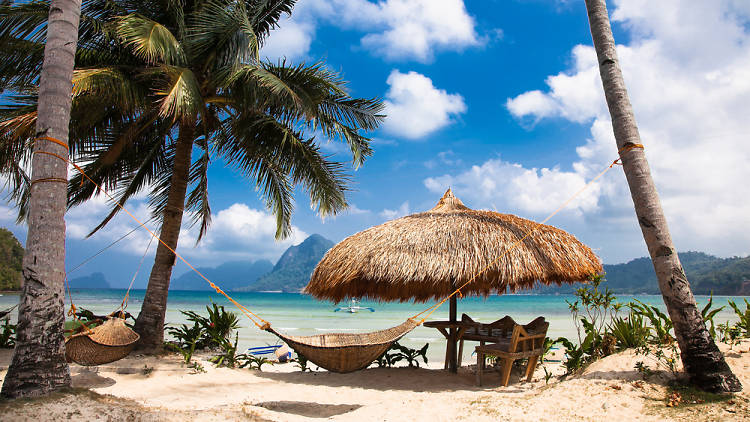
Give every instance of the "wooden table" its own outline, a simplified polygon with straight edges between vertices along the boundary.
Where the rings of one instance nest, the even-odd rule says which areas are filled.
[[[422,324],[426,327],[435,328],[447,339],[447,343],[444,369],[449,369],[453,372],[457,372],[457,367],[460,366],[460,357],[456,345],[459,340],[461,340],[467,328],[468,328],[474,324],[467,324],[461,321],[450,321],[444,320],[442,321],[429,321]]]

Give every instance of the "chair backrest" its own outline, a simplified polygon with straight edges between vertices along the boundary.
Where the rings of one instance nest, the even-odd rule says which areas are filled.
[[[528,324],[522,326],[516,325],[513,330],[509,348],[511,352],[542,351],[544,346],[544,342],[549,325],[543,317],[539,317]]]
[[[518,324],[509,316],[507,315],[500,319],[488,324],[477,322],[467,315],[462,313],[461,321],[465,324],[470,324],[475,325],[468,329],[466,333],[485,335],[491,337],[510,337],[514,329]]]

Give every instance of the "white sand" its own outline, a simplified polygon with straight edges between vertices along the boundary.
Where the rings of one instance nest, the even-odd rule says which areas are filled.
[[[84,389],[31,401],[12,401],[0,403],[0,419],[4,421],[87,420],[198,421],[244,420],[267,421],[308,421],[325,419],[347,421],[450,421],[459,420],[482,421],[654,421],[671,420],[716,421],[750,420],[750,393],[742,392],[731,400],[708,404],[683,404],[676,408],[668,408],[664,403],[669,389],[664,383],[666,373],[657,374],[644,383],[634,367],[635,362],[643,359],[630,351],[605,358],[593,364],[580,376],[561,381],[555,377],[545,386],[544,369],[538,368],[531,383],[519,382],[520,371],[516,371],[508,387],[499,387],[499,374],[489,373],[484,377],[485,387],[475,387],[472,367],[464,366],[457,375],[435,368],[375,368],[348,374],[334,374],[323,371],[302,373],[292,364],[264,366],[262,372],[243,369],[216,368],[201,358],[206,373],[197,373],[183,366],[177,356],[151,357],[133,356],[115,363],[96,368],[72,367],[74,386]],[[747,389],[750,389],[750,340],[731,351],[722,344],[728,362]],[[10,356],[9,351],[0,351],[0,380],[4,377]],[[558,374],[563,372],[559,365],[547,363],[547,368]]]

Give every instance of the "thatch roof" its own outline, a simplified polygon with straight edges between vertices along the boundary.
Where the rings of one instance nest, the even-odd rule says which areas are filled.
[[[602,272],[601,262],[592,251],[573,236],[552,226],[544,225],[512,215],[469,209],[449,189],[433,209],[386,222],[355,234],[345,239],[329,250],[315,269],[305,291],[318,298],[339,301],[350,298],[366,298],[391,301],[425,301],[444,298],[489,265],[491,266],[461,291],[465,295],[486,295],[531,288],[537,281],[548,285],[584,281],[592,274]],[[505,250],[531,230],[532,234],[504,255]]]

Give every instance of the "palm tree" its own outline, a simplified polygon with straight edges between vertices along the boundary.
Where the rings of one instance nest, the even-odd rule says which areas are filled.
[[[117,204],[124,204],[141,190],[148,189],[153,218],[161,223],[160,238],[165,242],[158,247],[142,309],[135,326],[141,337],[140,348],[148,352],[161,348],[168,288],[175,257],[170,249],[176,249],[184,210],[189,211],[199,228],[199,240],[210,225],[208,170],[212,161],[218,159],[243,175],[258,188],[277,220],[277,239],[290,235],[294,187],[301,184],[309,193],[313,207],[322,215],[334,214],[346,208],[345,192],[348,179],[343,163],[332,161],[321,153],[315,136],[347,142],[356,168],[371,154],[369,140],[359,132],[375,129],[382,120],[380,100],[351,98],[346,92],[344,80],[321,64],[291,66],[284,61],[273,63],[259,60],[260,45],[283,13],[291,13],[295,0],[260,0],[126,1],[114,4],[105,0],[95,0],[84,5],[74,83],[71,135],[71,157],[83,163],[84,172],[101,186],[116,194]],[[13,145],[23,144],[27,126],[35,117],[34,92],[23,92],[14,97],[16,103],[2,112],[6,120],[0,123],[0,133]],[[69,184],[70,206],[79,205],[98,193],[97,187],[77,173]],[[21,75],[34,66],[23,64],[0,66],[0,82],[5,74]],[[17,176],[18,184],[13,187],[21,203],[24,196],[23,176]],[[35,18],[27,12],[15,26],[32,26]],[[110,214],[92,232],[100,229],[120,210],[115,204]],[[21,77],[7,80],[22,85]],[[14,168],[6,172],[16,174],[21,171]]]
[[[23,283],[19,309],[16,344],[10,365],[2,387],[2,395],[11,398],[39,396],[70,385],[71,381],[69,368],[64,354],[64,291],[63,286],[65,247],[65,226],[67,163],[51,154],[65,157],[71,104],[70,93],[81,4],[79,0],[53,0],[48,9],[48,35],[44,48],[39,83],[39,100],[35,134],[36,141],[33,146],[32,179],[35,183],[29,193],[28,231],[23,266]]]
[[[696,386],[707,391],[718,392],[734,392],[742,390],[742,386],[727,364],[708,331],[698,309],[687,279],[672,241],[655,186],[651,177],[633,112],[619,65],[605,0],[586,0],[591,31],[598,59],[601,77],[617,144],[640,226],[652,260],[662,295],[674,327],[684,368]]]

